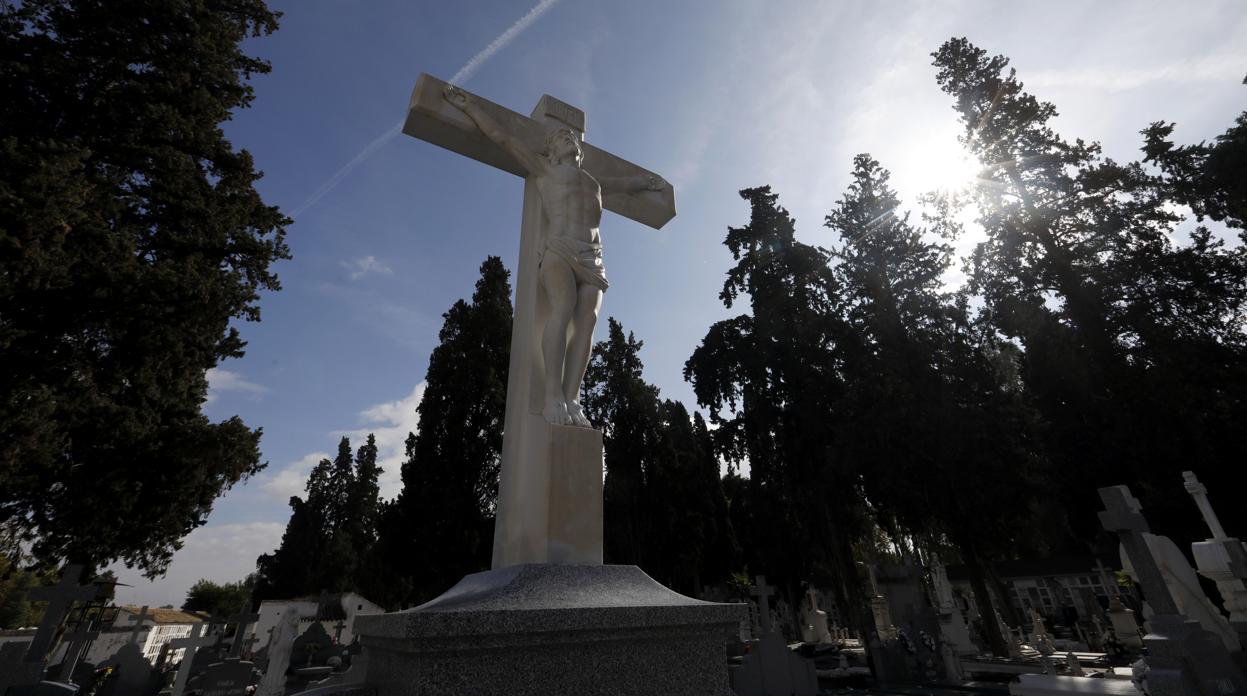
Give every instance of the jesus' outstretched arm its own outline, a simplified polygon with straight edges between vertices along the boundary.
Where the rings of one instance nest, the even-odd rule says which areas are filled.
[[[597,179],[604,193],[613,192],[619,192],[630,194],[645,191],[663,191],[670,185],[659,176],[649,175],[647,176],[603,177]]]
[[[470,95],[452,85],[447,85],[443,93],[446,100],[452,105],[464,112],[477,126],[486,137],[503,148],[520,162],[529,175],[540,175],[544,173],[545,165],[542,157],[527,147],[517,139],[505,131],[493,118],[483,111]]]

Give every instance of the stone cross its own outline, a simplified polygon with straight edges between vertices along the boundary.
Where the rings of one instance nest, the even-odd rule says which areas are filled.
[[[135,617],[135,623],[127,643],[137,643],[138,637],[142,630],[144,621],[148,616],[148,606],[144,605]]]
[[[219,641],[219,636],[213,635],[204,635],[205,626],[203,623],[192,626],[190,636],[171,640],[168,644],[171,649],[185,649],[171,692],[173,696],[182,696],[189,678],[194,656],[199,648],[213,646]]]
[[[515,304],[492,564],[493,569],[527,563],[602,563],[601,502],[601,434],[593,430],[550,425],[544,414],[547,385],[540,338],[550,307],[539,286],[539,263],[550,226],[536,178],[508,149],[484,134],[473,118],[447,100],[447,83],[422,73],[412,93],[404,133],[525,178],[519,261],[515,285]],[[551,131],[565,127],[583,141],[585,118],[583,111],[544,94],[529,118],[479,97],[458,92],[497,127],[496,137],[521,145],[526,152],[541,152]],[[675,216],[674,192],[668,185],[662,190],[639,192],[602,190],[601,207],[656,229]],[[598,181],[649,178],[661,181],[655,174],[581,141],[581,169]]]
[[[73,673],[89,645],[99,636],[99,631],[91,629],[91,620],[84,620],[73,632],[63,638],[68,644],[60,669],[60,680],[66,682],[72,682]]]
[[[246,612],[247,608],[251,606],[251,600],[249,596],[246,604],[240,608],[238,613],[229,620],[235,625],[234,639],[232,643],[229,657],[240,657],[242,653],[244,645],[244,635],[248,634],[250,627],[261,619],[258,614]],[[254,637],[250,642],[254,643]]]
[[[1221,596],[1231,624],[1237,634],[1241,645],[1247,646],[1247,582],[1247,546],[1236,538],[1227,536],[1207,498],[1205,486],[1197,480],[1193,472],[1187,471],[1183,473],[1186,489],[1193,497],[1213,535],[1213,539],[1192,543],[1191,549],[1196,561],[1200,574],[1214,581]]]
[[[1141,506],[1126,486],[1112,486],[1098,489],[1099,496],[1107,509],[1098,513],[1102,525],[1105,529],[1118,535],[1139,578],[1154,612],[1165,615],[1179,615],[1179,610],[1165,582],[1161,570],[1152,556],[1143,534],[1149,532],[1149,527],[1141,512]]]
[[[1198,480],[1192,471],[1184,471],[1183,475],[1185,488],[1194,500],[1211,532],[1214,540],[1223,540],[1228,538],[1220,522],[1207,497],[1207,487]]]
[[[766,584],[765,576],[757,575],[755,583],[755,587],[751,589],[750,594],[758,598],[761,630],[764,634],[772,631],[769,600],[770,597],[775,594],[775,589]]]
[[[27,593],[30,599],[48,602],[42,621],[26,653],[26,662],[39,662],[44,660],[51,649],[58,629],[75,602],[92,600],[98,595],[99,589],[96,585],[79,585],[78,580],[83,568],[79,565],[68,565],[63,569],[60,581],[57,585],[33,588]]]

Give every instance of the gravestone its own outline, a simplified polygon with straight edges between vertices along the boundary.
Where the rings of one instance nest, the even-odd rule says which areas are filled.
[[[774,588],[767,585],[764,576],[758,575],[750,594],[758,598],[759,613],[762,618],[762,631],[758,638],[750,642],[750,648],[740,665],[733,665],[730,669],[731,689],[739,696],[813,696],[819,691],[813,662],[796,654],[789,649],[782,635],[771,620],[769,600],[774,593]]]
[[[1196,573],[1176,544],[1168,537],[1144,533],[1143,537],[1150,555],[1154,560],[1175,603],[1179,613],[1199,622],[1202,628],[1218,636],[1230,652],[1238,652],[1241,648],[1237,634],[1224,617],[1203,592]],[[1136,573],[1130,559],[1123,554],[1122,563],[1127,573],[1134,577]]]
[[[251,606],[252,598],[248,597],[247,602],[237,615],[231,617],[230,622],[236,626],[230,652],[230,657],[240,657],[246,652],[250,652],[250,647],[255,643],[255,637],[251,635],[251,628],[261,617],[257,614],[245,610]]]
[[[64,636],[62,641],[67,647],[63,658],[60,664],[48,671],[55,672],[59,681],[68,682],[73,682],[80,663],[89,644],[99,636],[99,632],[90,628],[92,622],[88,618],[72,632]]]
[[[300,635],[293,642],[290,661],[296,667],[324,666],[329,658],[337,654],[334,649],[334,640],[330,637],[322,624],[318,622],[314,622]]]
[[[1149,529],[1138,502],[1125,485],[1098,489],[1106,509],[1098,514],[1102,524],[1108,531],[1117,533],[1154,613],[1149,622],[1150,632],[1143,639],[1149,653],[1145,659],[1149,696],[1223,696],[1230,693],[1247,691],[1247,681],[1232,662],[1224,645],[1218,637],[1202,629],[1198,623],[1180,614],[1160,566],[1152,555],[1145,536]]]
[[[1240,646],[1247,648],[1247,583],[1247,545],[1236,538],[1227,536],[1207,496],[1206,486],[1200,483],[1192,471],[1183,472],[1185,488],[1192,497],[1212,535],[1211,539],[1192,544],[1192,551],[1200,574],[1214,581],[1229,617],[1229,623],[1238,636]]]
[[[609,210],[656,228],[674,217],[674,191],[656,175],[584,142],[584,112],[545,94],[530,118],[421,74],[410,102],[403,132],[525,178],[523,208],[492,570],[467,576],[439,598],[410,611],[356,617],[354,628],[369,655],[368,683],[382,696],[432,691],[442,696],[494,694],[609,693],[615,696],[721,694],[728,688],[723,646],[742,613],[740,605],[720,605],[684,597],[658,584],[634,566],[602,566],[602,436],[579,414],[578,390],[588,358],[598,301],[606,285],[597,227],[602,210]]]
[[[182,696],[191,675],[195,656],[199,649],[217,645],[220,636],[202,634],[205,629],[203,624],[192,626],[190,635],[186,637],[173,639],[168,644],[171,650],[186,649],[178,668],[171,692],[172,696]]]
[[[815,644],[829,644],[833,642],[828,626],[826,613],[819,608],[817,593],[816,589],[811,585],[807,591],[807,606],[804,613],[804,620],[802,628],[802,638],[804,642]]]
[[[294,642],[298,634],[298,627],[302,617],[296,607],[292,605],[284,610],[270,635],[268,644],[264,650],[266,660],[263,676],[256,690],[256,696],[283,696],[286,690],[287,674],[289,669]]]
[[[43,664],[34,662],[27,662],[25,658],[30,642],[13,641],[0,644],[0,696],[6,693],[9,688],[37,683],[43,670]]]
[[[948,577],[945,565],[937,558],[932,558],[930,570],[931,583],[939,618],[940,628],[944,643],[955,657],[977,655],[979,651],[970,636],[968,626],[954,597],[952,585]],[[949,673],[960,673],[959,667]]]
[[[198,683],[198,690],[199,696],[245,696],[253,683],[254,669],[252,663],[232,658],[228,658],[223,661],[212,664],[200,677]]]
[[[155,672],[136,642],[129,642],[124,645],[101,666],[112,667],[112,672],[97,691],[97,696],[149,696],[157,692],[161,684],[160,676]]]
[[[44,615],[37,632],[29,647],[25,659],[30,662],[43,662],[51,650],[58,629],[75,602],[95,599],[101,589],[94,585],[79,585],[78,580],[83,569],[81,565],[68,565],[63,569],[60,581],[57,585],[32,588],[27,594],[30,600],[48,602]]]
[[[1113,635],[1120,644],[1126,648],[1136,651],[1143,648],[1143,640],[1135,613],[1132,609],[1125,607],[1119,594],[1112,594],[1107,611],[1112,629]]]

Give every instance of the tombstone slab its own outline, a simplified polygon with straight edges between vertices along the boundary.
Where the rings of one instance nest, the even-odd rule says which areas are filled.
[[[711,603],[684,597],[662,586],[634,566],[525,564],[469,575],[441,597],[409,611],[356,617],[355,629],[369,658],[367,682],[382,696],[449,696],[470,695],[544,696],[552,694],[631,696],[722,696],[728,687],[723,648],[744,614],[744,605]]]
[[[254,672],[252,663],[235,659],[229,659],[211,665],[200,678],[198,689],[200,696],[244,696],[253,682],[253,676]]]

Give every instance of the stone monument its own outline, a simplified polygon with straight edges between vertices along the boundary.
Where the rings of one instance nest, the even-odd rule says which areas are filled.
[[[585,420],[578,397],[603,291],[608,287],[598,226],[604,209],[658,229],[675,215],[673,188],[656,175],[584,142],[585,113],[545,94],[529,118],[426,75],[419,76],[409,106],[403,132],[525,178],[525,184],[499,493],[491,570],[467,576],[443,595],[410,611],[357,617],[354,628],[369,657],[367,682],[380,696],[415,695],[504,694],[721,695],[728,690],[724,648],[744,612],[743,606],[702,602],[669,591],[634,566],[602,565],[602,436]]]
[[[1145,660],[1149,696],[1220,696],[1231,693],[1247,691],[1247,682],[1220,639],[1180,612],[1163,572],[1147,543],[1148,523],[1141,513],[1141,506],[1125,485],[1098,489],[1106,509],[1098,514],[1105,529],[1117,534],[1153,612],[1148,623],[1150,632],[1143,638],[1148,654]]]
[[[929,569],[936,609],[938,613],[941,633],[945,643],[956,656],[970,656],[977,655],[979,651],[970,636],[969,629],[953,594],[953,588],[948,576],[946,567],[938,557],[933,557]]]
[[[1199,573],[1215,582],[1226,610],[1229,614],[1229,623],[1238,636],[1240,645],[1247,646],[1247,586],[1244,582],[1247,578],[1247,546],[1237,538],[1228,537],[1208,499],[1206,487],[1200,483],[1193,472],[1183,472],[1185,487],[1194,500],[1213,538],[1192,544],[1192,550]]]
[[[819,608],[817,592],[812,584],[807,591],[807,598],[808,604],[803,615],[802,638],[804,643],[821,644],[829,644],[833,642],[828,626],[826,612]]]

